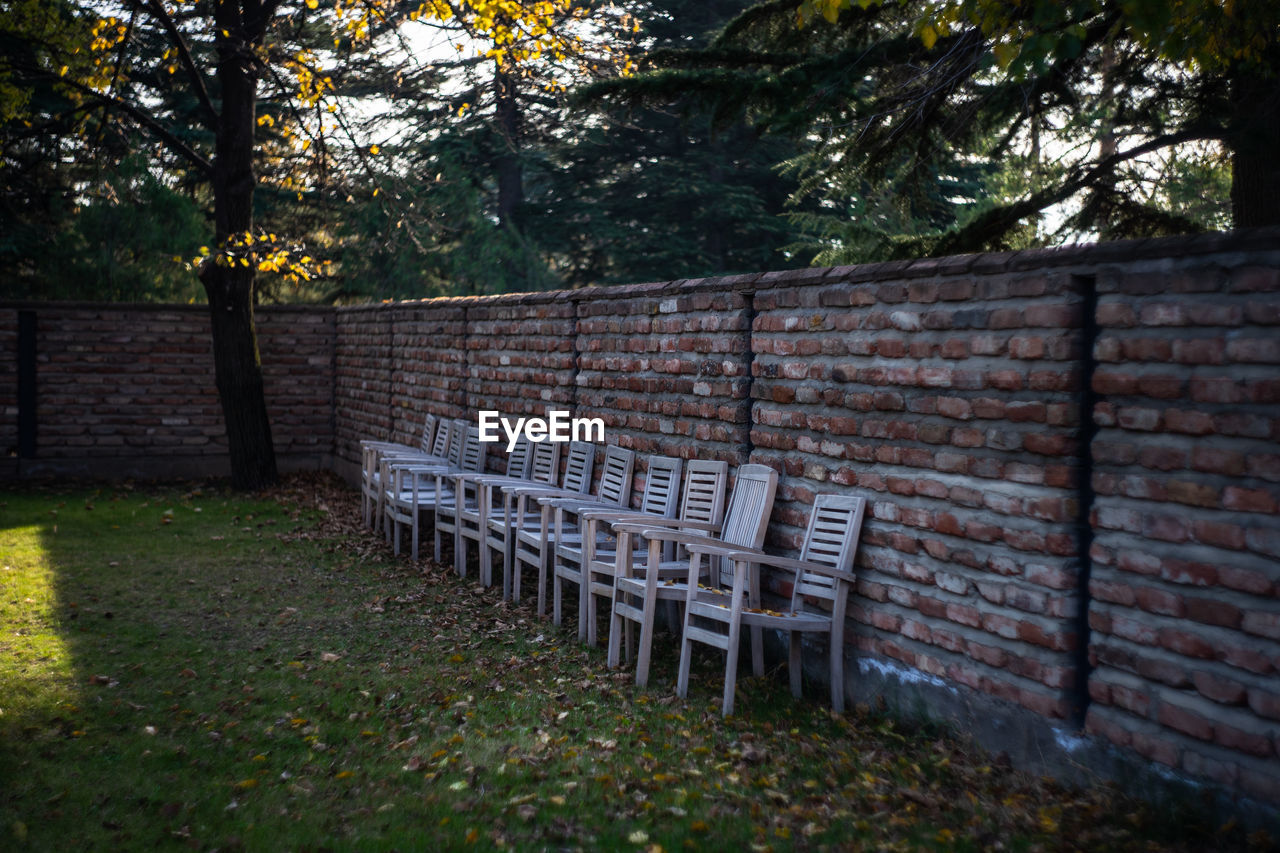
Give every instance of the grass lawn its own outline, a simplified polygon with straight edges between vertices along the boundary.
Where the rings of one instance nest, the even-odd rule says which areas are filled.
[[[628,672],[609,672],[603,656],[531,613],[429,564],[393,558],[377,538],[358,529],[356,496],[329,478],[307,477],[253,500],[211,486],[35,488],[0,492],[0,849],[142,849],[357,850],[469,848],[704,849],[1244,849],[1267,840],[1161,812],[1103,788],[1075,792],[995,766],[983,754],[939,733],[905,729],[863,709],[835,719],[815,700],[793,702],[781,677],[741,680],[737,716],[723,721],[718,712],[720,661],[709,654],[696,662],[690,701],[674,697],[675,643],[660,636],[650,689],[637,691]]]

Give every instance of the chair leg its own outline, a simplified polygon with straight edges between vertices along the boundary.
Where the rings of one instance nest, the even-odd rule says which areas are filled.
[[[584,606],[585,613],[584,618],[586,625],[586,643],[593,648],[597,645],[598,633],[597,623],[598,617],[598,604],[595,594],[590,590],[591,582],[589,571],[584,570],[584,574],[582,594],[584,599]]]
[[[552,575],[553,597],[553,624],[559,627],[562,623],[562,586],[563,578],[553,569]]]
[[[681,649],[677,683],[677,695],[683,698],[687,698],[692,652],[692,642],[688,633],[688,619],[686,615],[686,624],[682,632]]]
[[[646,596],[643,606],[641,628],[637,661],[636,686],[645,687],[648,679],[656,613],[657,601]]]
[[[757,677],[764,677],[765,667],[763,644],[763,630],[759,625],[750,627],[751,645],[751,652],[753,668],[753,674]]]
[[[802,694],[802,663],[801,632],[791,631],[789,635],[789,671],[791,692],[795,698],[800,698]]]
[[[543,618],[546,614],[547,569],[549,561],[546,539],[540,545],[538,559],[538,584],[537,607],[538,616]]]
[[[736,688],[736,673],[737,669],[741,622],[735,619],[730,621],[727,640],[725,677],[722,704],[722,715],[727,716],[733,713]]]
[[[833,628],[830,637],[831,644],[830,651],[830,678],[832,694],[832,710],[836,713],[843,713],[845,705],[843,651],[843,633],[842,625],[840,629]]]
[[[460,578],[465,578],[467,574],[466,559],[466,551],[463,538],[461,534],[461,525],[458,517],[455,517],[454,541],[455,557],[455,569]]]
[[[607,666],[612,669],[618,667],[620,662],[620,645],[622,640],[623,622],[631,623],[616,612],[616,604],[619,593],[615,590],[615,598],[611,600],[609,611],[609,632],[607,646]]]
[[[587,586],[585,572],[580,572],[578,582],[578,640],[584,643],[592,632],[588,625],[588,600],[590,593]]]
[[[478,544],[481,576],[491,580],[493,576],[493,568],[492,551],[486,542],[487,536],[487,529],[482,522]],[[503,599],[507,600],[510,596],[510,590],[507,578],[503,577]]]

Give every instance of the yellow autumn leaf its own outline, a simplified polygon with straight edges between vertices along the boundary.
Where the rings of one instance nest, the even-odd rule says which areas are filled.
[[[929,25],[925,25],[920,32],[921,39],[926,49],[931,51],[937,40],[938,34],[934,27]]]
[[[380,153],[380,147],[375,144],[370,146],[369,153],[376,156]]]
[[[993,49],[998,65],[1002,69],[1007,69],[1020,52],[1020,45],[1008,42],[1003,42],[996,45]]]

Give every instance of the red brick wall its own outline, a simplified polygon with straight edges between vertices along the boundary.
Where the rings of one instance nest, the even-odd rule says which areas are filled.
[[[396,440],[417,445],[421,442],[424,416],[428,412],[449,417],[458,416],[465,406],[464,389],[466,366],[466,309],[464,304],[405,303],[395,309],[392,316],[392,412],[395,420],[393,434]]]
[[[855,491],[872,499],[860,549],[859,597],[851,613],[861,627],[857,641],[862,649],[1014,702],[1053,719],[1066,718],[1073,674],[1076,567],[1072,526],[1077,511],[1072,463],[1077,431],[1079,300],[1068,273],[931,274],[913,279],[909,269],[894,281],[859,281],[857,270],[830,274],[806,284],[761,282],[755,295],[753,457],[784,472],[772,529],[776,540],[797,547],[816,491]]]
[[[1104,269],[1099,278],[1096,392],[1095,489],[1090,653],[1097,666],[1091,678],[1088,729],[1162,764],[1233,786],[1262,799],[1280,799],[1280,458],[1280,268],[1247,264],[1231,267],[1194,261]]]
[[[745,461],[749,421],[750,359],[748,349],[749,319],[746,296],[733,288],[734,281],[720,280],[710,289],[702,282],[675,282],[663,285],[639,285],[604,289],[578,301],[578,347],[582,354],[577,379],[579,415],[604,420],[607,437],[640,453],[727,460],[735,465]],[[744,284],[755,277],[745,277],[736,281]]]
[[[37,314],[37,457],[20,463],[30,472],[154,476],[226,474],[225,428],[214,382],[208,316],[204,307],[91,305],[63,303],[25,306]],[[258,310],[259,339],[276,450],[285,465],[327,466],[332,449],[334,314],[332,310],[271,308]],[[17,309],[3,308],[5,328],[16,324]],[[17,372],[12,361],[6,358],[5,379]],[[15,419],[6,416],[6,435]]]
[[[357,471],[360,464],[359,440],[366,438],[390,439],[394,432],[393,425],[391,395],[394,347],[392,309],[386,305],[339,309],[335,336],[335,420],[332,434],[335,445],[335,463]]]

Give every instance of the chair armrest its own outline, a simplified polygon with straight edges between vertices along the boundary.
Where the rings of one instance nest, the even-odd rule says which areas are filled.
[[[651,541],[670,541],[680,544],[701,543],[713,546],[721,546],[725,545],[720,540],[698,533],[669,528],[655,528],[644,523],[625,523],[613,525],[615,532],[629,532]],[[739,549],[742,546],[733,546]]]
[[[701,522],[668,517],[647,515],[636,513],[638,517],[643,520],[643,526],[651,528],[665,527],[678,528],[689,530],[703,531],[707,533],[719,533],[723,526],[719,523]]]
[[[856,583],[856,578],[853,573],[841,570],[825,564],[806,561],[739,549],[727,553],[728,558],[735,561],[798,571],[809,572],[852,583]]]
[[[689,552],[705,553],[711,556],[734,558],[740,554],[758,554],[762,557],[766,556],[763,552],[749,551],[738,545],[727,545],[717,540],[711,540],[700,537],[683,543]]]
[[[546,496],[537,498],[539,502],[560,509],[580,515],[590,510],[601,509],[607,509],[611,506],[621,508],[617,505],[587,497],[579,498]]]
[[[613,509],[603,508],[584,510],[581,516],[584,521],[594,520],[609,523],[632,521],[646,521],[659,522],[664,517],[618,507]]]
[[[446,464],[405,464],[392,466],[397,470],[412,473],[434,475],[446,475],[455,470],[457,470]]]

